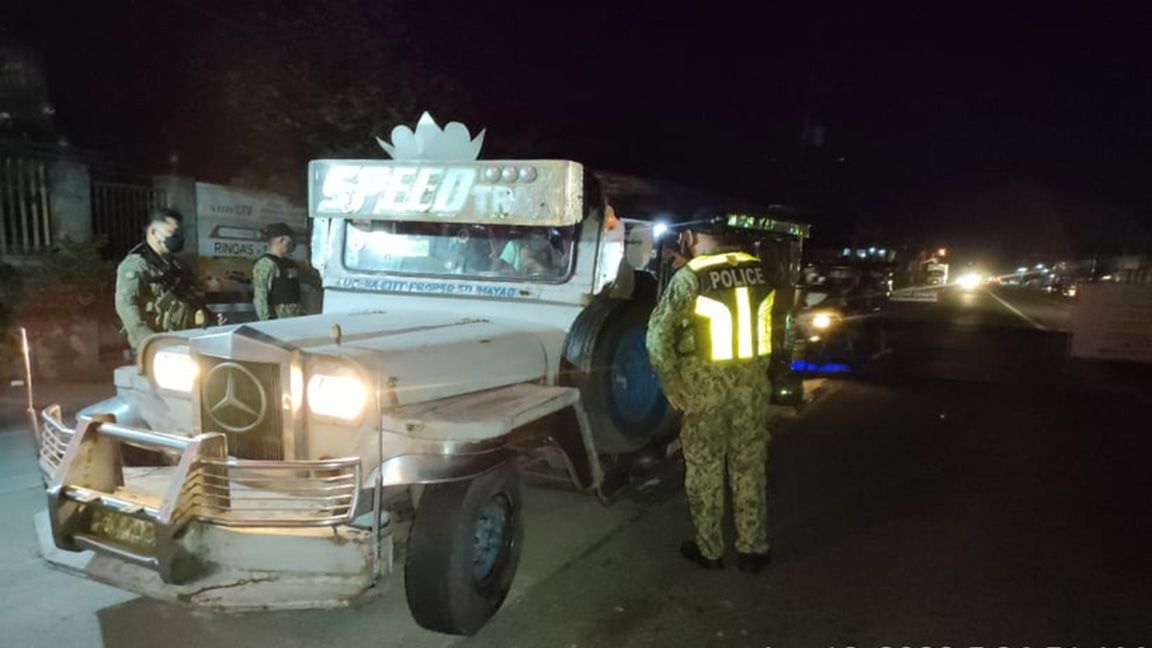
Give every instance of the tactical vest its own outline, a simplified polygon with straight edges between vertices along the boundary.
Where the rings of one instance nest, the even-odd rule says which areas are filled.
[[[188,273],[177,257],[173,255],[166,258],[162,257],[145,243],[140,243],[129,251],[128,256],[136,255],[144,259],[149,271],[141,277],[147,285],[143,295],[142,314],[149,327],[159,331],[174,331],[201,324],[197,319],[196,314],[203,307],[203,303],[194,291],[194,287],[188,284]]]
[[[768,356],[772,350],[772,316],[775,297],[775,289],[761,261],[754,256],[741,252],[730,252],[696,257],[688,263],[688,267],[696,276],[699,288],[693,310],[695,317],[693,323],[696,353],[701,360],[713,363],[746,362],[760,356]]]
[[[150,271],[145,280],[153,294],[161,294],[165,292],[183,292],[181,282],[184,276],[184,270],[176,257],[172,256],[166,261],[145,243],[140,243],[129,251],[127,255],[137,255],[144,259]]]
[[[264,254],[262,258],[270,259],[277,265],[279,272],[273,280],[268,297],[268,302],[270,306],[302,303],[300,280],[300,271],[298,265],[290,259],[285,258],[270,254]]]

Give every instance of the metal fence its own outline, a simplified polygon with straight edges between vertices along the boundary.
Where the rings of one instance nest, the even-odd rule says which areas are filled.
[[[0,254],[32,254],[48,248],[52,242],[50,203],[46,160],[0,153]]]
[[[142,239],[144,225],[148,215],[154,209],[167,206],[167,191],[151,187],[111,182],[93,181],[91,192],[92,225],[94,234],[105,238],[107,242],[105,253],[110,259],[124,256],[128,250]]]

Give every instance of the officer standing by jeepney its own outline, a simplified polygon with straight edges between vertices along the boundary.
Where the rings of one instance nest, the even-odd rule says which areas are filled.
[[[306,314],[302,299],[301,282],[303,278],[301,267],[289,256],[295,251],[297,244],[292,229],[282,222],[266,226],[262,233],[268,244],[268,251],[256,261],[253,267],[253,302],[258,318],[262,320],[290,318]]]
[[[725,497],[725,466],[731,487],[736,533],[737,566],[741,571],[758,572],[770,562],[766,525],[766,459],[771,389],[769,370],[776,285],[758,258],[739,250],[722,219],[690,223],[680,236],[681,251],[690,259],[671,279],[651,317],[646,342],[651,361],[671,404],[683,412],[681,440],[686,467],[685,486],[697,539],[681,543],[682,556],[707,569],[722,569],[725,544],[721,529]]]
[[[204,306],[203,299],[196,289],[191,273],[176,255],[183,250],[185,241],[182,229],[183,217],[176,209],[163,208],[152,212],[147,223],[145,241],[132,248],[117,268],[115,307],[132,350],[137,351],[146,337],[156,332],[177,331],[205,325],[213,316]],[[216,323],[223,323],[223,317],[215,316]]]

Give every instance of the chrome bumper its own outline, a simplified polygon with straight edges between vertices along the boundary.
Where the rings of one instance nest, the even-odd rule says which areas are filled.
[[[41,412],[39,463],[49,480],[48,495],[53,541],[57,547],[71,551],[95,550],[156,571],[165,583],[186,583],[204,574],[209,558],[187,545],[189,527],[195,523],[228,527],[333,527],[350,522],[357,513],[361,482],[360,459],[269,461],[229,459],[225,437],[217,432],[186,437],[122,426],[107,420],[81,418],[74,430],[61,423],[59,406],[52,406]],[[178,458],[160,492],[143,492],[126,479],[120,458],[120,443],[162,452]]]

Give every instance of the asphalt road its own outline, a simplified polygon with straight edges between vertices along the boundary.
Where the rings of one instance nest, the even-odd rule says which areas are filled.
[[[776,436],[770,451],[770,524],[775,564],[765,575],[702,572],[677,561],[674,542],[688,531],[681,497],[654,508],[503,613],[472,644],[479,646],[1124,646],[1152,644],[1152,544],[1148,423],[1152,404],[1112,385],[1087,384],[1063,369],[1069,304],[1049,295],[1006,289],[969,292],[947,289],[936,304],[895,303],[889,316],[893,354],[871,382],[844,381]]]
[[[379,600],[351,610],[233,616],[200,612],[148,601],[51,571],[35,555],[29,518],[41,501],[24,436],[0,434],[3,554],[0,558],[0,626],[7,645],[206,646],[559,646],[1135,646],[1152,644],[1152,529],[1149,418],[1152,402],[1113,374],[1076,372],[1064,358],[1069,304],[1047,295],[1006,289],[968,293],[948,289],[936,304],[895,303],[889,313],[892,354],[868,380],[839,380],[798,419],[776,432],[770,453],[770,526],[775,563],[762,575],[701,571],[679,558],[676,546],[691,533],[683,498],[669,479],[607,509],[577,494],[540,487],[529,489],[525,563],[512,596],[498,616],[474,638],[460,639],[427,634],[407,620],[399,584]]]

